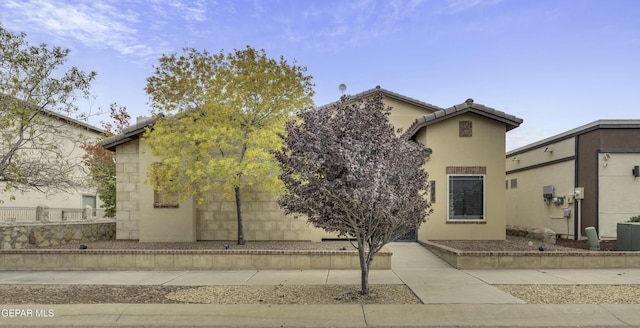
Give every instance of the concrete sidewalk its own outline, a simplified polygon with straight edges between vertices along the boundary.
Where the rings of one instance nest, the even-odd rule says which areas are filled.
[[[456,270],[416,243],[394,243],[388,246],[394,253],[392,270],[375,270],[370,273],[370,284],[406,284],[425,303],[420,305],[226,305],[204,304],[121,304],[71,305],[0,305],[0,327],[67,327],[71,326],[114,327],[234,327],[493,327],[497,326],[514,327],[601,327],[640,326],[640,305],[537,305],[529,304],[497,289],[491,284],[640,284],[640,269],[570,270]],[[142,271],[135,272],[61,271],[0,272],[0,284],[101,284],[124,285],[266,285],[289,284],[359,284],[360,274],[358,270],[309,270],[265,271],[243,270],[239,271]]]

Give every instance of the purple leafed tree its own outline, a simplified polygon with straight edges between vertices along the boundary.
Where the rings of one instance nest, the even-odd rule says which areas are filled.
[[[431,204],[425,200],[428,175],[423,169],[428,150],[422,145],[397,135],[389,121],[390,108],[384,106],[381,94],[365,99],[351,99],[344,97],[334,106],[328,106],[299,113],[296,120],[287,122],[283,149],[275,154],[282,168],[281,178],[287,190],[277,201],[287,214],[302,214],[315,226],[349,239],[359,253],[361,272],[361,294],[369,294],[368,273],[375,254],[386,244],[397,239],[413,229],[418,229],[431,211]]]

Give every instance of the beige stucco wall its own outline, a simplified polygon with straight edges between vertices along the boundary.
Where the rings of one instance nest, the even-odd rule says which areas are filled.
[[[510,171],[530,167],[536,165],[540,165],[548,162],[570,157],[575,155],[575,138],[570,138],[556,142],[552,144],[533,148],[525,152],[506,157],[506,171]],[[554,150],[550,152],[544,152],[549,147]],[[514,157],[518,157],[516,161],[513,160]]]
[[[598,156],[599,165],[598,170],[599,201],[598,202],[599,233],[601,238],[616,238],[617,223],[626,221],[633,216],[640,215],[640,177],[637,178],[632,175],[633,166],[640,165],[640,153],[610,153],[610,158],[605,161],[604,156]]]
[[[505,198],[504,189],[505,167],[504,160],[505,138],[505,127],[503,123],[470,113],[465,113],[428,126],[418,133],[416,140],[431,148],[433,152],[425,167],[429,175],[429,180],[435,181],[436,185],[435,200],[432,204],[433,212],[419,231],[419,240],[503,240],[505,236]],[[457,223],[447,222],[448,190],[448,179],[446,171],[447,166],[474,167],[486,167],[485,184],[485,223]],[[472,121],[473,128],[472,137],[459,137],[459,124],[461,120]]]
[[[196,241],[196,209],[195,202],[191,199],[180,203],[178,208],[155,208],[153,204],[154,202],[154,192],[151,186],[147,181],[146,171],[149,166],[159,161],[151,155],[151,152],[143,141],[140,141],[140,150],[139,172],[146,172],[140,175],[139,194],[139,240],[142,242],[189,242]]]
[[[66,192],[58,191],[47,194],[34,190],[26,192],[6,192],[4,189],[5,184],[0,182],[0,206],[7,207],[35,207],[41,205],[45,205],[51,208],[68,208],[79,209],[83,207],[82,197],[83,195],[96,197],[96,203],[97,209],[102,203],[96,193],[95,189],[89,187],[79,188],[75,190],[67,190]],[[49,134],[42,135],[45,138],[57,138],[57,145],[66,156],[65,160],[78,164],[83,163],[83,157],[86,153],[83,149],[79,147],[79,143],[83,141],[98,141],[102,136],[100,133],[73,125],[67,123],[58,119],[53,119],[49,118],[50,122],[63,130],[65,134],[71,136],[74,140],[67,137],[60,137]],[[79,167],[74,174],[84,178],[85,174]],[[16,198],[11,200],[11,196]]]
[[[383,98],[383,102],[388,106],[392,108],[389,118],[391,124],[397,129],[402,129],[403,132],[407,130],[419,117],[432,113],[432,111],[403,102],[397,100],[392,98],[386,97],[388,98]]]
[[[507,157],[505,161],[507,172],[516,171],[505,176],[509,185],[506,194],[507,224],[511,225],[541,227],[549,228],[559,234],[570,236],[574,236],[574,222],[573,199],[575,174],[575,159],[558,162],[554,164],[549,163],[574,156],[575,150],[575,141],[573,137],[553,144],[535,148],[526,152]],[[565,197],[563,204],[557,205],[552,203],[545,205],[543,198],[543,187],[547,185],[553,185],[556,196]],[[564,209],[572,210],[569,217],[564,216]],[[512,179],[517,179],[517,188],[512,188]],[[553,151],[543,151],[548,147],[552,147]]]

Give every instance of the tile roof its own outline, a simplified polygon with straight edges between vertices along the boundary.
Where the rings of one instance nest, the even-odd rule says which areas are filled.
[[[120,133],[116,135],[110,137],[99,143],[107,150],[115,151],[117,146],[132,140],[138,139],[141,134],[146,130],[146,128],[151,126],[157,121],[158,117],[152,117],[139,120],[137,123],[126,128]]]
[[[446,109],[409,97],[390,91],[379,86],[348,97],[353,99],[360,98],[365,98],[380,93],[385,97],[392,98],[427,110],[431,113],[417,119],[404,134],[411,139],[422,127],[468,112],[470,112],[490,118],[505,123],[508,131],[517,127],[524,121],[517,117],[480,104],[474,103],[472,99],[467,99],[466,102]],[[138,138],[144,132],[147,127],[151,126],[158,120],[156,116],[151,118],[147,118],[125,129],[119,134],[111,137],[100,143],[106,149],[115,151],[115,147],[119,145]],[[338,102],[334,102],[321,106],[321,108],[335,106]]]
[[[409,127],[405,134],[410,140],[421,128],[450,118],[461,114],[469,112],[499,121],[506,124],[506,130],[508,131],[517,127],[524,121],[522,119],[517,117],[484,105],[474,103],[473,99],[469,98],[463,103],[444,109],[432,113],[419,118]]]
[[[417,106],[418,107],[426,109],[431,112],[436,111],[443,110],[443,108],[421,101],[417,99],[402,95],[398,93],[393,92],[383,88],[382,89],[379,85],[374,88],[358,93],[354,95],[349,95],[349,98],[355,99],[360,98],[364,98],[380,93],[385,97],[394,99]],[[327,104],[319,107],[326,107],[335,106],[338,102],[334,102]]]

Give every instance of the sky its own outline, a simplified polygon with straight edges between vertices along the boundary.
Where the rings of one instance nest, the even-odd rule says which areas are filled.
[[[127,0],[76,1],[66,0],[1,0],[0,5],[0,24],[12,32],[25,32],[31,44],[45,43],[70,49],[68,65],[99,74],[91,89],[93,98],[77,102],[83,112],[94,113],[114,102],[126,107],[132,117],[150,115],[149,98],[143,90],[162,54],[181,53],[184,47],[226,53],[249,46],[265,50],[269,57],[281,57],[304,67],[313,78],[316,106],[339,100],[339,84],[347,85],[346,94],[355,94],[378,86],[441,107],[450,107],[471,98],[476,102],[524,119],[522,126],[506,133],[508,151],[600,119],[640,119],[640,41],[640,0],[306,0]],[[105,117],[93,118],[95,126]]]

